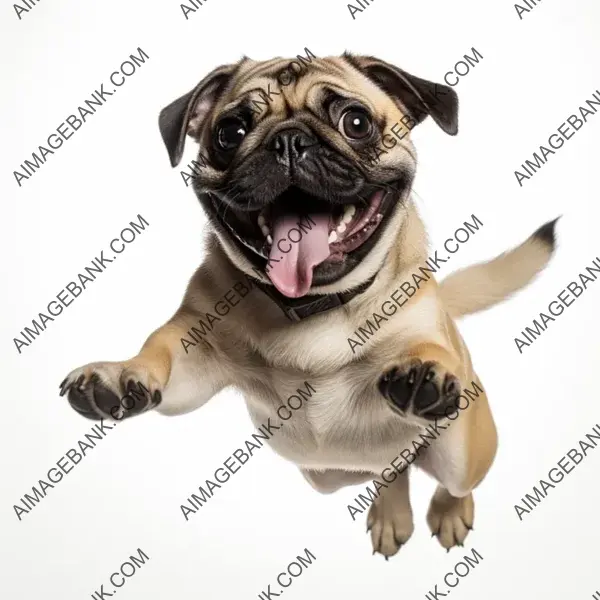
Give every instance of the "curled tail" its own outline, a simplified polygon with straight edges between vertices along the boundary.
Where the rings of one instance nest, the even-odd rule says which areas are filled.
[[[457,318],[486,309],[504,300],[531,282],[536,275],[548,264],[556,245],[555,228],[558,218],[543,225],[521,244],[489,261],[461,269],[451,274],[440,283],[440,292],[444,303],[451,316]]]

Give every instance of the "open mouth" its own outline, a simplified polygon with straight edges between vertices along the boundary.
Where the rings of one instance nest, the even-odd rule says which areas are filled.
[[[287,297],[296,298],[306,295],[312,284],[314,270],[319,266],[325,268],[344,262],[349,255],[365,245],[382,223],[391,204],[392,192],[379,189],[363,197],[336,204],[292,186],[280,195],[271,203],[260,210],[248,211],[228,210],[227,218],[220,219],[236,239],[247,248],[267,261],[264,270],[277,289]],[[218,206],[213,198],[213,204],[219,214]]]

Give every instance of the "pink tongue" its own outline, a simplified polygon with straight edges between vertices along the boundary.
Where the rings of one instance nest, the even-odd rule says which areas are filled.
[[[267,272],[275,287],[283,294],[288,297],[295,298],[304,296],[311,287],[314,267],[321,263],[330,256],[328,239],[329,235],[329,215],[314,214],[309,216],[312,223],[305,218],[297,215],[283,215],[276,218],[273,224],[273,241],[269,257],[271,261],[267,266]],[[303,236],[297,242],[293,242],[289,239],[292,228],[294,231],[293,239]],[[283,251],[278,247],[279,241]]]

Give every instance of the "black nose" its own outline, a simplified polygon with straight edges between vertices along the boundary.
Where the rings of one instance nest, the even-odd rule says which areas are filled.
[[[293,161],[298,161],[306,157],[308,149],[317,144],[316,139],[310,135],[299,129],[289,129],[278,132],[270,142],[269,148],[275,152],[278,162],[289,165]]]

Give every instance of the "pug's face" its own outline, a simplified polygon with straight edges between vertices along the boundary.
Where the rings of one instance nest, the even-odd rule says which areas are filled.
[[[245,273],[273,284],[284,296],[295,297],[346,290],[362,283],[379,269],[402,224],[403,207],[416,172],[416,153],[410,138],[410,129],[430,115],[447,134],[456,134],[458,102],[453,89],[421,79],[375,58],[345,55],[305,61],[291,76],[286,58],[260,62],[247,59],[215,69],[190,92],[161,111],[159,124],[173,167],[180,162],[186,133],[200,144],[193,187],[215,228],[219,240],[231,261]]]

